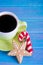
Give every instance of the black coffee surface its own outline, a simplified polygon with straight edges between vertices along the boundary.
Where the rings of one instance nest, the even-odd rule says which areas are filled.
[[[0,32],[5,32],[5,33],[13,31],[16,27],[17,26],[17,22],[15,18],[13,16],[9,15],[4,15],[0,17]]]

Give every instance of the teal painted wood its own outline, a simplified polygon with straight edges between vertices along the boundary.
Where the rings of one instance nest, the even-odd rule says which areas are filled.
[[[43,5],[43,0],[18,0],[20,1],[16,0],[0,0],[0,6],[32,6],[37,5],[35,6],[40,5],[38,6]]]
[[[37,33],[43,33],[43,6],[41,7],[42,6],[38,7],[36,6],[35,8],[34,6],[32,7],[28,8],[30,7],[0,7],[0,12],[5,11],[10,11],[16,14],[20,20],[25,21],[26,21],[28,25],[26,26],[28,26],[27,30],[30,32]],[[41,8],[42,8],[42,9],[41,10]],[[17,13],[17,11],[18,11],[18,12]]]
[[[28,65],[43,65],[43,0],[18,0],[20,1],[16,0],[0,0],[0,12],[5,11],[10,11],[16,14],[20,20],[28,22],[27,23],[27,30],[29,33],[31,38],[32,46],[33,44],[33,49],[34,51],[32,56],[30,57],[24,57],[23,61],[21,65],[25,65],[23,64]],[[15,57],[10,57],[6,54],[9,52],[6,52],[0,51],[0,65],[18,65],[18,63]]]

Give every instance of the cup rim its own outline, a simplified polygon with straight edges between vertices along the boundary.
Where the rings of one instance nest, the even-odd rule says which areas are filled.
[[[2,13],[1,11],[0,16],[7,15],[5,14],[13,16],[16,20],[17,21],[17,25],[16,28],[9,32],[1,32],[4,33],[11,33],[12,32],[19,27],[19,20],[17,16],[16,17],[15,13],[10,12],[6,11],[3,12]]]

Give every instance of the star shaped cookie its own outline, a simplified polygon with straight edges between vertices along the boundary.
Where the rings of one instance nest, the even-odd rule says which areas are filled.
[[[24,41],[20,47],[14,40],[13,42],[13,50],[12,50],[7,54],[10,56],[16,56],[19,63],[21,63],[23,59],[23,56],[31,56],[31,54],[25,50],[26,46],[26,41],[24,44]]]

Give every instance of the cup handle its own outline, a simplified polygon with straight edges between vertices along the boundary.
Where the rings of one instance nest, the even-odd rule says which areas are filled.
[[[27,23],[25,21],[21,22],[23,21],[19,21],[19,23],[18,32],[25,31],[27,27]]]
[[[28,27],[27,26],[27,23],[25,21],[21,22],[23,21],[19,21],[19,27],[24,26]]]

